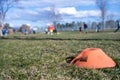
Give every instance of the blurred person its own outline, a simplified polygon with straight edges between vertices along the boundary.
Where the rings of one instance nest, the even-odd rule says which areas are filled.
[[[97,24],[96,28],[96,32],[99,32],[100,30],[100,24],[101,23]]]
[[[57,30],[56,28],[52,31],[56,34],[57,34]]]
[[[50,35],[53,35],[53,32],[55,28],[53,25],[49,25],[51,26],[48,26],[48,30],[50,33]]]
[[[82,33],[82,26],[79,27],[79,32]]]
[[[45,34],[48,34],[49,32],[47,27],[45,30]]]
[[[113,32],[117,32],[120,28],[120,21],[118,19],[116,22],[117,29]]]
[[[86,32],[87,34],[87,29],[88,27],[86,23],[84,21],[84,32]]]

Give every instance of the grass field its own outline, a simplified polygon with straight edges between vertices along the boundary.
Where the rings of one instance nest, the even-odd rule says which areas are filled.
[[[76,31],[77,32],[62,32],[61,31],[59,35],[47,35],[42,33],[33,35],[33,34],[26,35],[18,34],[2,37],[0,40],[0,80],[120,80],[120,32],[115,33],[111,32],[106,32],[94,33],[96,32],[84,33],[80,34],[80,33]],[[117,66],[113,68],[97,69],[90,69],[78,68],[70,64],[66,64],[65,58],[70,56],[79,54],[81,51],[87,48],[97,48],[101,48],[101,49],[117,63]]]

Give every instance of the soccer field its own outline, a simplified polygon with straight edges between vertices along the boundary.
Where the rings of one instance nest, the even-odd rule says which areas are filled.
[[[92,32],[84,33],[80,33],[76,31],[72,31],[74,32],[59,32],[59,34],[47,35],[43,33],[31,34],[26,35],[20,34],[9,35],[1,38],[0,41],[0,80],[120,80],[120,32],[115,33],[111,32],[102,32],[98,33]],[[77,55],[86,48],[100,48],[110,57],[116,62],[117,66],[112,68],[96,69],[91,69],[79,68],[73,65],[66,63],[65,58],[73,55]]]

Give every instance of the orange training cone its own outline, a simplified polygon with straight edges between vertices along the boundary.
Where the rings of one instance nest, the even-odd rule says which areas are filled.
[[[78,67],[85,68],[103,68],[112,67],[116,66],[116,63],[108,56],[99,48],[88,48],[84,50],[78,55],[78,56],[73,59],[70,63],[73,64]]]

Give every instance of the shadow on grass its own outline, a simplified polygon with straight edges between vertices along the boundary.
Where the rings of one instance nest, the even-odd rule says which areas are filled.
[[[19,36],[21,37],[17,36],[10,37],[6,37],[2,36],[4,37],[0,37],[1,40],[77,40],[86,41],[90,41],[94,40],[97,41],[101,40],[110,41],[120,41],[120,39],[103,39],[97,38],[99,39],[95,38],[53,38],[55,37],[51,38],[41,38],[31,37]]]

